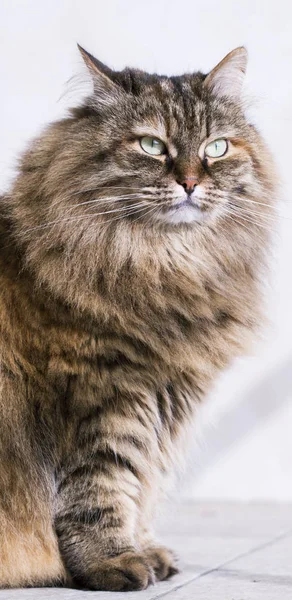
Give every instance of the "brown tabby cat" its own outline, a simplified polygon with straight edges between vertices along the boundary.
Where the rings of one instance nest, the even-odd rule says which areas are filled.
[[[94,91],[81,107],[72,110],[70,116],[52,125],[31,145],[22,158],[19,174],[10,192],[1,198],[0,217],[1,438],[0,443],[0,586],[14,586],[71,584],[99,590],[136,590],[146,588],[151,582],[167,578],[176,571],[171,552],[154,544],[151,529],[152,514],[170,472],[177,467],[185,444],[186,430],[217,373],[242,351],[260,319],[260,286],[269,243],[269,217],[273,207],[274,179],[271,159],[257,130],[245,118],[242,107],[241,88],[247,61],[246,49],[238,47],[206,76],[199,72],[175,77],[152,75],[133,69],[114,72],[80,48],[94,81]]]

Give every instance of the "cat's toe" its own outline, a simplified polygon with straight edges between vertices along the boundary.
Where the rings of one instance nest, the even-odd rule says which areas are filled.
[[[176,563],[176,559],[174,553],[170,550],[166,548],[161,546],[162,547],[152,547],[148,548],[145,552],[145,556],[148,562],[152,567],[157,581],[165,580],[179,572]]]
[[[88,573],[83,577],[78,579],[78,583],[87,589],[109,591],[127,591],[142,590],[147,588],[149,584],[154,583],[155,579],[153,568],[142,553],[128,552],[115,557],[104,560],[100,563],[94,573]]]

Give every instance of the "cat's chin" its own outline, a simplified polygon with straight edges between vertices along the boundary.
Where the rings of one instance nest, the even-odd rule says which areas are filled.
[[[206,220],[207,216],[206,212],[199,207],[194,205],[192,206],[186,205],[182,205],[182,206],[170,209],[166,211],[157,213],[155,216],[155,220],[160,220],[158,221],[171,224],[196,223],[201,223]]]

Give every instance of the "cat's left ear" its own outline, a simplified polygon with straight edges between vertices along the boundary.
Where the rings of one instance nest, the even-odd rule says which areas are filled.
[[[245,47],[239,47],[227,54],[227,55],[207,76],[204,81],[204,87],[207,87],[214,95],[231,97],[232,99],[236,99],[240,97],[241,92],[247,65],[248,55]]]
[[[113,101],[120,99],[123,92],[122,88],[116,83],[112,79],[114,72],[79,45],[77,44],[79,50],[92,78],[94,87],[94,91],[99,101],[104,104],[112,104]]]

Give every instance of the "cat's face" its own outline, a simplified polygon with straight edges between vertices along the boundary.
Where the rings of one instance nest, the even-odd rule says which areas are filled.
[[[249,132],[241,112],[230,104],[227,109],[206,94],[200,94],[200,79],[181,77],[174,80],[159,80],[154,84],[146,82],[141,98],[134,97],[128,102],[125,119],[123,115],[126,106],[120,105],[109,126],[105,123],[106,134],[112,142],[111,150],[104,168],[108,173],[106,193],[115,196],[120,206],[132,208],[123,215],[128,218],[177,224],[182,223],[203,222],[219,214],[226,205],[230,194],[238,194],[252,185],[253,162],[248,142]],[[117,199],[124,196],[125,200]]]
[[[178,231],[179,227],[203,231],[223,222],[231,229],[238,223],[245,229],[260,218],[269,202],[269,191],[273,189],[271,162],[261,138],[255,128],[247,122],[242,109],[241,90],[247,59],[246,50],[239,48],[231,53],[206,76],[201,73],[171,77],[152,75],[136,70],[112,71],[81,49],[83,56],[92,75],[94,91],[81,107],[72,110],[72,117],[53,124],[24,156],[22,168],[28,192],[26,203],[22,199],[21,217],[27,228],[27,237],[45,238],[45,242],[65,247],[70,242],[78,244],[81,239],[93,242],[101,231],[114,225],[140,226]]]
[[[241,109],[240,90],[246,62],[246,52],[241,47],[229,55],[206,77],[200,73],[177,77],[151,76],[142,72],[128,69],[120,73],[114,73],[83,51],[83,55],[93,75],[95,93],[85,108],[75,112],[77,124],[65,153],[70,156],[72,198],[78,212],[112,221],[126,219],[151,225],[161,223],[177,226],[183,223],[203,224],[228,215],[230,201],[244,196],[253,197],[254,192],[258,193],[257,155],[258,151],[256,131],[247,122]]]

